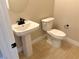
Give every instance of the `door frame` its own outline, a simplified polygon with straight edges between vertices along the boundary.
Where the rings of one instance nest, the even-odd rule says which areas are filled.
[[[17,48],[18,47],[12,48],[12,44],[16,42],[15,41],[14,36],[12,31],[11,26],[10,20],[7,7],[6,2],[6,0],[0,0],[0,49],[2,53],[4,59],[19,59]]]

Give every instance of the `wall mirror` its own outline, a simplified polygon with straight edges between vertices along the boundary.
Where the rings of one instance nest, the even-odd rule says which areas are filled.
[[[7,6],[7,7],[10,11],[17,12],[23,12],[25,9],[27,5],[27,0],[6,0]]]

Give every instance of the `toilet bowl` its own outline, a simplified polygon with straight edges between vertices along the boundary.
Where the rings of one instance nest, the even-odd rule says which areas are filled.
[[[42,28],[45,32],[46,30],[46,32],[48,35],[47,34],[48,39],[47,42],[49,42],[53,47],[57,48],[61,47],[61,43],[63,43],[61,41],[66,37],[66,33],[65,33],[62,31],[57,29],[53,29],[53,26],[54,18],[50,17],[49,18],[43,19],[42,22]]]
[[[49,31],[47,31],[48,37],[48,43],[52,44],[53,46],[53,47],[57,48],[61,47],[61,42],[66,36],[66,34],[64,32],[57,29],[52,29]]]
[[[49,31],[46,32],[51,36],[59,39],[62,40],[66,35],[64,32],[56,29],[52,29]]]

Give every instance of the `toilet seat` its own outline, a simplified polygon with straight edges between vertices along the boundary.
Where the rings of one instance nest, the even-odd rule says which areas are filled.
[[[49,31],[46,32],[53,37],[60,39],[63,39],[66,35],[64,32],[56,29],[53,29]]]

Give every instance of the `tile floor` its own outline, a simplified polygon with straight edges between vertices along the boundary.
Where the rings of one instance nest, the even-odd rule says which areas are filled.
[[[43,40],[41,40],[41,41],[34,44],[33,45],[33,55],[28,58],[27,58],[22,54],[24,53],[20,53],[20,59],[79,59],[79,48],[71,45],[68,43],[64,41],[62,43],[62,47],[60,48],[53,48],[50,44],[49,45],[45,39]]]

